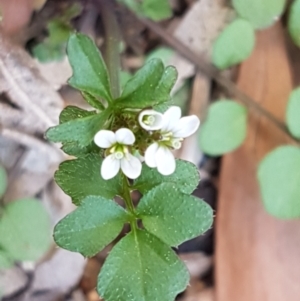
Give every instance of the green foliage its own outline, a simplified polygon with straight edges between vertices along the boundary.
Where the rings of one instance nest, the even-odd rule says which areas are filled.
[[[289,98],[286,114],[286,119],[288,128],[291,133],[295,138],[300,139],[300,88],[296,88],[298,89],[293,90]]]
[[[94,43],[85,35],[75,34],[70,37],[68,45],[68,54],[74,73],[69,83],[81,92],[88,103],[97,110],[87,111],[74,106],[65,107],[60,116],[60,124],[47,130],[46,137],[53,142],[62,142],[64,151],[79,158],[62,162],[55,174],[55,180],[65,193],[69,195],[78,208],[58,223],[55,228],[54,237],[58,245],[68,250],[80,253],[85,256],[92,256],[109,244],[118,236],[126,223],[130,225],[130,231],[111,251],[103,267],[99,277],[98,289],[102,297],[107,301],[138,300],[174,300],[177,294],[185,289],[189,278],[187,270],[171,248],[206,231],[212,225],[212,209],[201,200],[189,195],[197,187],[199,180],[199,172],[193,164],[180,160],[176,160],[176,171],[168,176],[163,176],[156,170],[143,165],[140,177],[134,180],[133,184],[120,172],[109,180],[104,180],[101,174],[103,169],[104,155],[110,160],[116,160],[116,150],[125,156],[113,166],[118,168],[124,165],[130,168],[132,164],[141,164],[138,160],[130,161],[130,154],[135,154],[151,143],[155,136],[161,133],[153,131],[148,132],[139,125],[138,117],[141,110],[154,108],[163,111],[168,108],[171,90],[177,78],[177,70],[173,67],[165,67],[161,59],[151,59],[133,76],[127,76],[128,80],[124,86],[122,95],[116,99],[112,99],[110,85],[105,65],[99,52]],[[116,130],[124,127],[130,129],[136,140],[127,147],[119,139],[129,138],[125,136],[115,140],[115,133],[103,132],[107,134],[106,138],[97,136],[96,143],[100,145],[107,144],[103,149],[96,146],[93,140],[98,130]],[[133,190],[139,190],[144,196],[136,208],[130,196]],[[156,8],[157,2],[145,0],[140,7],[147,6],[149,10]],[[112,199],[118,196],[123,197],[125,210]],[[144,230],[140,229],[140,225],[145,226]]]
[[[189,275],[187,269],[170,248],[153,235],[143,230],[137,230],[130,233],[119,242],[110,253],[104,265],[101,270],[98,281],[98,290],[101,296],[108,301],[124,301],[128,300],[137,301],[147,301],[158,300],[173,301],[177,294],[183,291],[189,283]]]
[[[7,185],[7,177],[5,169],[1,166],[0,167],[0,198],[4,195]]]
[[[95,96],[99,96],[109,102],[112,100],[108,73],[101,54],[93,41],[87,36],[77,33],[79,34],[72,34],[70,37],[67,48],[68,57],[73,70],[73,76],[69,80],[70,85],[77,89]]]
[[[210,106],[207,114],[207,118],[202,126],[200,133],[200,145],[202,150],[206,153],[213,156],[218,156],[232,151],[240,146],[243,142],[246,136],[247,126],[247,110],[241,105],[229,100],[222,101],[218,101]]]
[[[114,239],[115,239],[123,227],[123,225],[127,218],[127,215],[124,209],[111,200],[106,199],[98,196],[90,196],[83,200],[82,205],[73,212],[60,221],[56,226],[54,232],[54,238],[57,244],[61,247],[71,251],[78,252],[85,256],[92,256],[100,251]],[[101,207],[101,211],[97,210]]]
[[[124,4],[125,5],[134,12],[139,15],[142,16],[149,18],[155,21],[158,21],[169,18],[172,16],[172,11],[168,0],[141,0],[143,1],[135,0],[118,0],[119,2]]]
[[[50,20],[47,25],[48,37],[42,42],[36,45],[32,50],[33,56],[37,58],[41,62],[48,62],[61,60],[65,56],[66,52],[66,44],[72,30],[72,25],[71,27],[70,21],[80,13],[81,7],[76,3],[65,10],[62,15],[54,19]]]
[[[156,48],[152,51],[146,56],[146,62],[147,62],[155,58],[161,59],[165,66],[167,65],[169,60],[175,53],[175,51],[171,48],[165,46],[161,46]]]
[[[112,179],[107,181],[102,178],[100,173],[100,169],[103,159],[97,154],[90,153],[83,157],[73,160],[66,161],[60,164],[58,171],[55,174],[55,180],[65,193],[72,197],[73,202],[77,205],[81,204],[82,200],[91,195],[100,196],[107,199],[110,199],[117,195],[121,195],[122,191],[121,180],[119,175]]]
[[[13,260],[24,261],[36,260],[42,256],[46,252],[49,247],[51,242],[50,235],[50,222],[47,213],[41,204],[41,203],[33,199],[20,199],[9,204],[5,207],[0,220],[0,246]]]
[[[144,194],[148,191],[164,182],[166,183],[170,183],[177,187],[182,192],[188,194],[192,193],[196,189],[200,179],[199,173],[195,165],[189,162],[177,159],[176,162],[176,169],[174,173],[169,176],[164,176],[160,174],[157,170],[149,167],[145,164],[143,164],[141,176],[135,180],[134,184],[134,188]]]
[[[137,214],[142,220],[144,226],[148,231],[162,240],[162,241],[171,246],[177,246],[187,240],[191,239],[204,233],[211,227],[213,219],[213,213],[210,206],[198,198],[183,193],[172,184],[170,183],[163,183],[146,193],[140,202],[137,208]],[[194,223],[195,219],[199,222]]]
[[[214,43],[213,48],[212,60],[215,66],[221,69],[225,69],[241,62],[248,58],[252,52],[255,44],[255,34],[253,29],[250,23],[245,20],[241,19],[237,19],[230,24],[223,30]]]
[[[142,109],[149,106],[154,106],[170,101],[170,92],[176,81],[177,77],[177,72],[175,68],[171,66],[165,67],[160,59],[153,59],[149,61],[128,81],[120,98],[115,101],[115,106],[118,108],[138,108]]]
[[[285,7],[285,0],[232,0],[233,5],[238,14],[243,18],[247,20],[252,24],[255,29],[260,29],[265,28],[273,24],[283,12]]]
[[[300,17],[299,19],[300,13],[300,0],[294,0],[290,8],[288,20],[288,28],[290,35],[297,46],[300,47]]]
[[[278,218],[285,219],[300,218],[300,149],[293,146],[281,146],[268,154],[261,162],[258,169],[258,178],[263,202],[267,211],[272,215]]]

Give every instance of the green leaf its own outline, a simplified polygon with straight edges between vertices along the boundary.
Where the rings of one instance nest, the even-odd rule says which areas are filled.
[[[58,19],[53,19],[55,20],[51,20],[48,24],[47,27],[49,34],[48,40],[49,44],[54,45],[58,45],[65,44],[67,41],[72,30],[70,26],[64,22]]]
[[[108,301],[151,301],[155,300],[174,301],[176,295],[185,289],[189,281],[189,274],[185,266],[171,249],[157,238],[146,231],[139,230],[130,233],[117,244],[110,253],[101,270],[98,280],[98,291],[101,297]]]
[[[213,212],[210,206],[198,198],[182,193],[174,184],[164,183],[153,189],[143,196],[137,208],[137,214],[142,220],[143,225],[148,231],[156,236],[170,246],[177,246],[187,240],[191,239],[204,233],[212,226],[213,218]]]
[[[266,209],[270,214],[282,219],[291,219],[300,217],[300,148],[293,146],[281,146],[268,154],[261,162],[258,169],[258,178],[263,202]]]
[[[51,230],[49,217],[46,211],[40,202],[34,199],[21,199],[8,204],[4,209],[0,222],[0,245],[10,256],[14,260],[26,261],[39,259],[48,249],[51,243]]]
[[[1,249],[0,250],[0,272],[2,268],[3,269],[7,269],[13,266],[14,262],[13,261],[9,256],[9,254],[6,254],[8,253]]]
[[[88,36],[81,34],[72,34],[70,37],[67,48],[68,55],[73,71],[73,75],[69,81],[70,85],[77,89],[91,94],[103,98],[108,101],[112,100],[108,73],[104,62],[100,52],[95,44]]]
[[[290,95],[287,107],[286,115],[286,119],[288,128],[291,133],[295,138],[300,139],[300,88],[296,88],[298,89],[293,90],[291,94]]]
[[[77,119],[71,120],[51,128],[46,132],[46,136],[50,141],[55,142],[78,142],[78,145],[82,147],[89,145],[92,142],[95,135],[100,129],[104,127],[109,115],[109,111],[105,110],[99,114],[89,116]]]
[[[33,56],[43,63],[54,61],[59,61],[63,59],[65,57],[66,53],[66,48],[64,44],[60,45],[54,45],[52,44],[47,40],[42,43],[35,45],[32,50]]]
[[[214,43],[213,46],[212,60],[214,65],[220,69],[225,69],[241,62],[245,60],[249,57],[253,50],[255,43],[255,34],[253,29],[250,23],[245,20],[237,19],[230,24],[223,30]]]
[[[288,27],[289,33],[293,40],[295,44],[299,47],[300,47],[300,6],[300,0],[294,0],[292,4],[291,5],[288,18]]]
[[[105,107],[104,106],[97,98],[90,94],[86,92],[82,92],[82,94],[87,103],[93,107],[101,111],[105,110]]]
[[[96,115],[98,113],[95,111],[88,111],[78,107],[74,106],[68,106],[64,108],[60,114],[59,119],[60,124],[65,123],[72,120],[77,119],[83,118]]]
[[[135,180],[134,185],[134,189],[139,190],[143,194],[162,183],[171,183],[174,185],[176,185],[181,192],[188,194],[192,193],[196,188],[200,180],[200,176],[197,167],[193,164],[189,162],[182,160],[176,159],[176,169],[174,173],[168,176],[161,175],[156,169],[148,167],[146,164],[143,164],[141,173],[140,177]]]
[[[87,196],[94,195],[109,199],[122,194],[122,190],[121,179],[119,174],[111,180],[104,180],[101,176],[100,169],[103,159],[98,155],[92,153],[74,160],[66,161],[60,164],[59,169],[55,174],[54,178],[57,183],[66,194],[68,194],[76,205],[80,205]]]
[[[233,0],[232,2],[235,9],[240,16],[245,19],[249,21],[255,29],[260,29],[265,28],[270,26],[278,20],[284,10],[285,6],[285,0]]]
[[[146,56],[146,62],[147,62],[154,58],[157,58],[162,60],[164,65],[166,66],[171,57],[176,53],[173,49],[168,47],[162,46],[156,48],[152,51]]]
[[[115,106],[118,108],[138,108],[142,109],[146,107],[152,107],[159,104],[169,101],[170,97],[170,92],[176,81],[177,77],[177,72],[175,68],[171,66],[165,68],[161,60],[159,59],[152,59],[147,63],[128,81],[120,98],[115,101]]]
[[[118,205],[113,201],[97,196],[89,196],[83,200],[82,205],[63,219],[55,226],[54,233],[54,238],[57,244],[61,247],[68,250],[81,253],[83,256],[90,257],[96,254],[116,238],[121,231],[127,219],[127,215],[124,209]]]
[[[158,21],[166,19],[171,17],[172,16],[172,12],[169,1],[167,0],[143,0],[142,3],[142,10],[144,15],[154,21]]]
[[[6,190],[7,186],[7,175],[5,170],[1,165],[0,167],[0,199],[3,196]]]
[[[244,106],[229,100],[223,100],[215,103],[210,106],[208,112],[206,119],[200,131],[200,146],[204,153],[214,156],[218,156],[232,151],[240,146],[243,142],[246,136],[247,128],[247,112]]]

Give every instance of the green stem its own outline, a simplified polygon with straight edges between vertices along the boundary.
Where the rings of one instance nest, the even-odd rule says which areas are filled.
[[[126,208],[131,214],[132,218],[130,220],[130,225],[133,232],[134,232],[138,229],[137,228],[135,209],[132,200],[130,192],[130,185],[126,176],[124,174],[123,176],[123,197],[125,202]]]
[[[111,90],[113,98],[118,98],[120,95],[120,86],[119,73],[121,68],[119,51],[120,45],[120,34],[118,25],[115,14],[113,10],[113,6],[111,2],[106,0],[98,0],[100,12],[105,30],[105,59],[109,73],[110,77],[111,85]]]

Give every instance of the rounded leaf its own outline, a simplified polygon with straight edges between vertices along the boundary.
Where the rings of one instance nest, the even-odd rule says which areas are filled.
[[[300,47],[300,0],[295,0],[292,4],[290,10],[288,18],[288,28],[290,35],[297,46]]]
[[[0,244],[10,256],[14,260],[26,261],[39,259],[49,248],[51,241],[51,230],[49,216],[40,201],[33,199],[21,199],[8,204],[5,208],[0,221]]]
[[[273,216],[283,219],[291,219],[300,217],[300,148],[293,146],[281,146],[268,154],[261,162],[258,169],[258,178],[263,202],[266,209]]]
[[[10,257],[5,251],[0,249],[0,270],[3,269],[7,269],[13,266],[14,262],[13,261]]]
[[[285,0],[233,0],[232,2],[235,9],[240,16],[245,19],[249,21],[255,29],[260,29],[265,28],[271,25],[278,20],[280,16],[283,12],[285,7]]]
[[[287,107],[286,115],[286,119],[288,128],[291,133],[295,138],[300,139],[300,88],[298,88],[291,92],[289,99]],[[299,14],[299,18],[300,20],[300,16]]]
[[[213,45],[213,49],[212,60],[214,65],[220,69],[225,69],[241,62],[245,60],[249,57],[253,50],[255,43],[255,34],[253,29],[250,23],[245,20],[237,19],[227,26],[221,33],[216,40]]]
[[[206,120],[202,126],[200,133],[200,146],[204,153],[214,156],[219,156],[232,151],[240,146],[243,142],[246,136],[247,126],[247,112],[244,106],[229,100],[225,100],[223,101],[219,101],[211,105],[208,111]]]

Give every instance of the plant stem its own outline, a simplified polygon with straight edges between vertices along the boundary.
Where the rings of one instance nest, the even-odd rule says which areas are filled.
[[[131,214],[133,218],[131,218],[130,223],[131,228],[134,233],[137,229],[137,225],[135,217],[135,209],[132,200],[130,192],[130,185],[126,176],[124,174],[123,176],[123,197],[125,202],[126,208]]]
[[[120,65],[120,57],[119,53],[120,43],[120,34],[118,24],[113,10],[113,6],[110,0],[109,1],[105,0],[96,0],[99,5],[99,9],[102,19],[105,30],[105,59],[108,70],[110,76],[111,86],[111,90],[113,98],[118,98],[120,95],[120,88],[119,73],[121,68]]]

